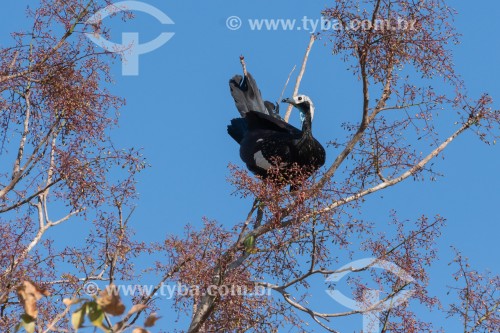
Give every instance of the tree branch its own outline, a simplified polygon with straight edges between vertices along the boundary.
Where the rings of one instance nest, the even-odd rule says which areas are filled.
[[[419,171],[431,160],[438,155],[459,135],[467,129],[478,120],[475,118],[469,118],[469,120],[465,123],[439,146],[418,163],[398,177],[381,183],[373,187],[355,194],[346,198],[335,202],[327,207],[326,207],[304,218],[310,217],[313,215],[320,214],[329,211],[347,203],[351,202],[367,195],[378,191],[394,185],[417,173]]]
[[[306,66],[311,49],[316,38],[314,34],[311,34],[308,46],[305,53],[302,64],[301,69],[297,77],[295,87],[293,92],[293,96],[297,96],[303,76],[305,72]],[[294,106],[290,104],[287,108],[284,118],[285,121],[288,122],[291,112]]]

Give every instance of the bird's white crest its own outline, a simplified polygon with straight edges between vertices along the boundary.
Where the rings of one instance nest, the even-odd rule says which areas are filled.
[[[312,101],[308,96],[304,95],[296,95],[298,96],[294,96],[293,99],[296,105],[296,107],[300,109],[300,105],[298,104],[305,102],[309,102],[310,106],[311,120],[313,120],[314,116],[314,112],[315,110],[314,105]],[[301,120],[303,121],[304,119],[301,113]]]

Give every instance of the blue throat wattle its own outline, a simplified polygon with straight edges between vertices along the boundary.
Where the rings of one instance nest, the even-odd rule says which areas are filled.
[[[303,124],[305,120],[306,116],[305,116],[304,112],[301,111],[300,114],[301,123]]]

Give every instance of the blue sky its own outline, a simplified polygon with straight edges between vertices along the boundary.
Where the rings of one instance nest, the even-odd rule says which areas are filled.
[[[238,55],[245,54],[248,68],[255,76],[265,98],[277,101],[292,66],[300,64],[309,37],[307,31],[250,31],[246,19],[259,18],[320,18],[320,12],[330,1],[185,1],[145,0],[169,16],[176,23],[165,27],[146,14],[137,14],[137,18],[124,24],[117,18],[105,22],[115,27],[112,40],[120,42],[122,31],[139,31],[141,42],[147,42],[166,30],[176,35],[161,48],[139,57],[140,72],[138,76],[122,76],[119,61],[111,69],[117,83],[112,88],[115,94],[126,97],[127,104],[121,111],[120,127],[113,132],[117,145],[141,147],[150,165],[139,177],[140,200],[133,216],[138,238],[148,241],[160,241],[165,235],[180,233],[186,223],[201,225],[201,218],[205,216],[230,226],[244,218],[250,202],[231,195],[233,189],[226,181],[229,163],[239,163],[238,147],[226,133],[226,126],[229,120],[237,115],[227,84],[230,77],[241,72]],[[415,219],[422,214],[445,216],[448,221],[439,243],[440,259],[431,270],[431,289],[437,293],[452,282],[448,263],[453,258],[448,246],[454,245],[461,250],[475,268],[482,270],[488,269],[498,274],[500,267],[498,258],[500,226],[498,215],[500,155],[497,148],[484,145],[471,133],[467,133],[448,146],[444,159],[437,160],[438,170],[445,175],[436,182],[406,182],[368,199],[362,217],[385,224],[393,207],[402,218]],[[498,87],[500,43],[497,20],[500,13],[500,2],[491,0],[478,3],[463,1],[452,4],[459,12],[455,22],[459,32],[463,34],[462,43],[454,48],[456,68],[465,81],[472,99],[487,90],[496,101],[500,100]],[[328,43],[322,40],[315,44],[301,90],[314,100],[316,107],[314,130],[316,138],[323,143],[345,135],[340,126],[342,122],[357,119],[360,103],[359,84],[338,58],[332,56]],[[0,42],[8,43],[8,32],[29,27],[23,13],[27,0],[4,3],[0,16]],[[244,21],[241,29],[233,31],[226,27],[226,19],[234,14]],[[444,123],[454,121],[445,114],[438,120]],[[327,153],[331,160],[337,151],[330,147]],[[170,319],[169,308],[163,308],[162,315]],[[346,324],[352,331],[360,321]],[[328,307],[323,298],[316,308]],[[453,127],[447,126],[442,134],[451,133]],[[286,93],[291,94],[294,77]]]

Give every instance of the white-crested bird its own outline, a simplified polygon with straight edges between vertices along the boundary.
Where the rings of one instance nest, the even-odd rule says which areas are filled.
[[[292,104],[301,112],[302,126],[301,130],[283,121],[279,115],[279,107],[262,99],[260,91],[254,79],[249,72],[243,78],[238,75],[232,78],[229,83],[230,89],[241,118],[232,119],[227,129],[229,134],[240,146],[240,157],[251,172],[263,178],[267,176],[269,169],[273,166],[278,166],[281,174],[286,176],[287,170],[295,165],[304,169],[309,174],[321,167],[325,162],[326,153],[322,145],[312,135],[312,122],[314,115],[314,106],[310,98],[305,95],[299,95],[292,98],[283,99],[282,102]]]

